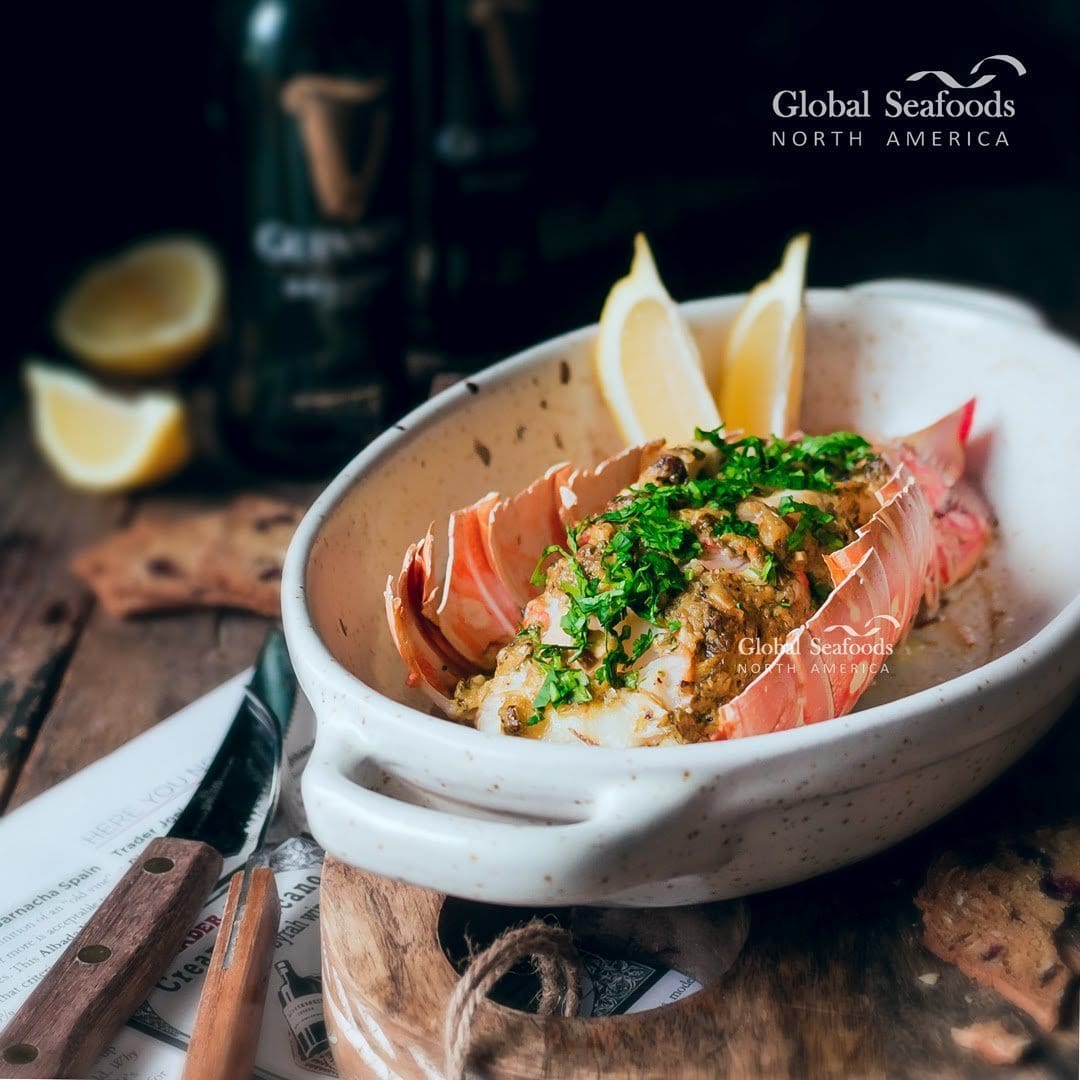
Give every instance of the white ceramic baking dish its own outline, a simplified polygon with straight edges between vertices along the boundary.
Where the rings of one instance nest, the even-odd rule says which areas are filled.
[[[426,700],[405,686],[403,669],[385,626],[383,588],[428,523],[494,489],[512,494],[561,458],[591,464],[620,446],[592,377],[590,327],[542,344],[453,387],[416,410],[357,457],[319,498],[297,532],[284,569],[284,625],[300,681],[318,716],[318,740],[303,784],[313,834],[332,854],[357,866],[464,897],[501,903],[671,905],[736,896],[791,883],[868,856],[912,834],[957,806],[1010,765],[1048,729],[1080,685],[1080,567],[1075,477],[1080,461],[1080,348],[1045,328],[1037,313],[1017,301],[972,289],[895,281],[809,293],[807,374],[802,426],[811,432],[846,427],[884,436],[915,430],[972,396],[979,397],[969,463],[1001,520],[990,566],[959,588],[942,621],[916,633],[853,715],[825,723],[726,743],[620,750],[560,745],[479,733],[430,715]],[[740,298],[724,297],[687,304],[684,309],[706,356],[715,354]]]

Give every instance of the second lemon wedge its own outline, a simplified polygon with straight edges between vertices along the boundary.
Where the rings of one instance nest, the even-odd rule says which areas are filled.
[[[220,323],[223,298],[223,279],[217,257],[207,244],[193,237],[174,237],[145,241],[90,268],[74,285],[57,310],[55,329],[60,343],[86,364],[110,375],[153,377],[173,373],[205,350],[216,334]]]
[[[191,456],[191,444],[184,405],[175,395],[160,392],[146,393],[131,399],[101,390],[88,378],[38,361],[26,365],[24,374],[31,399],[33,430],[39,449],[63,479],[75,487],[98,492],[117,492],[146,486],[162,481],[179,470]]]
[[[718,372],[718,384],[712,387],[720,411],[728,429],[761,436],[790,434],[798,427],[802,390],[805,342],[804,281],[810,238],[806,233],[795,236],[787,245],[780,268],[751,291],[734,319]]]
[[[598,381],[623,437],[632,444],[660,437],[676,443],[691,440],[695,426],[705,429],[717,428],[721,420],[703,374],[697,346],[680,312],[661,281],[646,239],[641,235],[635,236],[635,252],[629,275],[614,284],[602,310],[596,349]]]

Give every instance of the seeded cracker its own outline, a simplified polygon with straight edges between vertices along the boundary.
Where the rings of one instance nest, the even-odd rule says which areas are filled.
[[[1003,846],[989,863],[973,866],[955,852],[945,853],[930,866],[926,881],[914,901],[923,913],[924,941],[933,953],[958,967],[965,975],[989,986],[1030,1015],[1045,1031],[1052,1031],[1060,1022],[1063,998],[1072,976],[1056,944],[1056,933],[1064,920],[1067,903],[1053,886],[1052,874],[1068,878],[1077,875],[1077,867],[1054,859],[1050,872],[1042,859],[1026,857],[1027,852]],[[1076,851],[1067,841],[1078,829],[1074,824],[1059,830],[1040,830],[1038,837],[1043,851]]]
[[[275,500],[245,495],[223,510],[170,520],[142,520],[74,556],[70,568],[89,584],[108,613],[118,617],[150,612],[195,607],[233,607],[273,617],[279,613],[281,568],[288,543],[303,512],[298,507]]]

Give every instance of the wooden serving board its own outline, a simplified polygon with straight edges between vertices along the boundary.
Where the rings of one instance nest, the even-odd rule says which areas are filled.
[[[1008,825],[1050,826],[1076,810],[1075,762],[1080,751],[1080,715],[1074,713],[1024,764],[951,819],[872,860],[799,885],[732,904],[644,911],[568,909],[557,914],[579,945],[605,957],[641,956],[694,976],[706,989],[654,1012],[588,1020],[543,1018],[486,1001],[478,1013],[470,1078],[640,1078],[766,1080],[848,1080],[852,1077],[975,1080],[1072,1080],[1078,1069],[1075,990],[1064,1026],[1049,1034],[994,990],[974,981],[924,948],[920,915],[913,902],[933,859],[947,848],[964,848],[999,834]],[[494,929],[526,914],[469,903],[369,875],[327,858],[322,880],[323,1002],[342,1079],[441,1077],[444,1012],[460,977],[443,947],[460,957],[462,923],[469,922],[483,948]],[[951,1030],[994,1019],[1031,1037],[1032,1047],[1017,1065],[992,1067],[953,1040]]]
[[[486,1000],[476,1015],[470,1062],[478,1074],[498,1080],[530,1080],[547,1075],[565,1080],[615,1076],[645,1080],[715,1076],[735,1020],[724,1004],[719,982],[747,939],[748,919],[745,904],[737,901],[694,908],[633,911],[581,911],[572,928],[577,942],[621,955],[631,942],[634,950],[697,979],[706,988],[670,1006],[641,1013],[584,1020],[537,1016]],[[369,875],[328,857],[323,873],[321,906],[324,1010],[334,1045],[334,1058],[342,1080],[389,1076],[403,1080],[428,1080],[442,1074],[443,1025],[447,1004],[459,978],[440,941],[440,920],[445,930],[444,895]]]

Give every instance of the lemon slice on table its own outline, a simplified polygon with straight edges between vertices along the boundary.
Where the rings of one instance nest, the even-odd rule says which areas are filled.
[[[735,316],[718,370],[718,384],[713,387],[719,411],[728,429],[761,436],[790,434],[798,427],[802,390],[805,342],[804,289],[806,264],[810,239],[808,234],[799,234],[788,243],[779,269],[752,290]]]
[[[162,481],[179,470],[191,457],[191,443],[184,405],[176,395],[152,391],[131,399],[101,390],[87,377],[39,362],[29,362],[23,371],[30,395],[34,435],[41,452],[64,480],[76,487],[97,492],[115,492],[147,486]]]
[[[91,267],[76,282],[57,309],[54,331],[63,346],[90,366],[104,373],[137,376],[159,376],[177,370],[205,350],[220,326],[224,288],[219,262],[211,249],[199,239],[180,237],[146,241]]]
[[[632,444],[663,436],[670,442],[684,442],[692,438],[695,426],[705,429],[717,427],[721,420],[703,374],[698,348],[682,316],[661,281],[646,239],[641,235],[635,236],[635,252],[629,275],[616,283],[609,293],[601,315],[596,348],[596,361],[599,384],[623,437]]]

